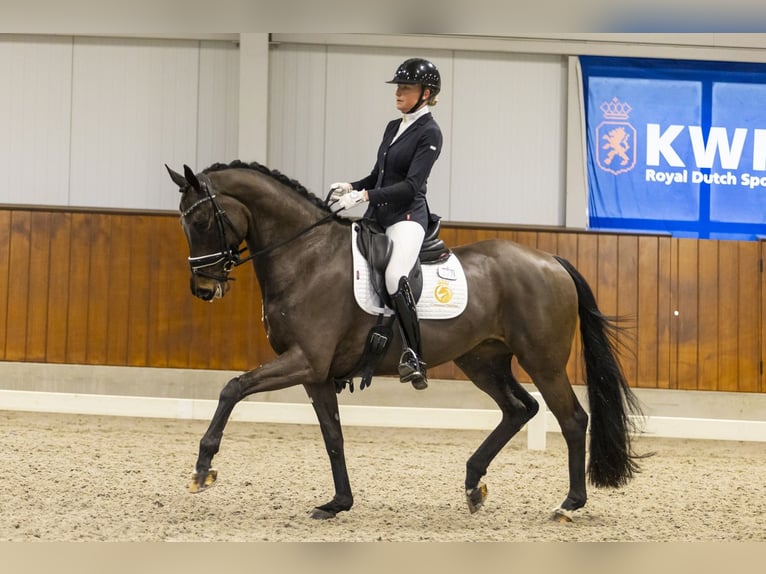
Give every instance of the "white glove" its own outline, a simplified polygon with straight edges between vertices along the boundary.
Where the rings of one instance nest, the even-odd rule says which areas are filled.
[[[366,200],[364,198],[364,191],[353,190],[345,194],[340,197],[335,205],[337,206],[339,211],[349,209],[353,207]]]
[[[346,182],[336,182],[331,184],[330,188],[331,192],[331,199],[337,199],[348,192],[352,191],[352,187],[350,183]]]

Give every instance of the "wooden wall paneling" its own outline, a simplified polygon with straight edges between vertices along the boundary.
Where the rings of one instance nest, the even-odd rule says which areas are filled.
[[[236,280],[232,283],[229,292],[221,299],[213,301],[210,305],[210,333],[209,343],[210,347],[209,362],[209,368],[226,370],[236,368],[232,364],[232,350],[240,337],[242,316],[240,309],[246,306],[248,293],[243,290],[240,279],[242,268],[235,271]]]
[[[759,372],[759,379],[758,392],[766,392],[766,384],[764,381],[764,362],[766,359],[766,281],[764,281],[764,269],[766,254],[766,241],[759,241],[760,259],[759,263],[760,277],[759,279],[761,290],[759,299],[760,303],[760,349]],[[0,297],[0,302],[3,300]]]
[[[736,390],[739,376],[738,367],[738,329],[737,325],[739,304],[738,299],[740,279],[737,242],[731,241],[721,241],[718,247],[718,265],[715,288],[718,293],[718,300],[715,306],[701,311],[704,315],[715,314],[719,319],[719,327],[716,337],[718,345],[718,378],[716,388],[720,390]]]
[[[171,250],[172,246],[169,234],[170,230],[164,217],[156,216],[149,219],[148,223],[151,229],[152,247],[150,256],[151,260],[151,272],[149,276],[150,296],[151,305],[148,310],[147,360],[150,365],[161,367],[168,367],[169,363],[168,358],[169,352],[168,345],[170,316],[174,309],[166,303],[172,298],[169,284],[171,271],[164,262],[172,256]]]
[[[597,285],[598,301],[599,307],[604,314],[612,316],[618,315],[618,267],[619,263],[618,246],[618,236],[613,234],[602,234],[597,237],[598,250],[597,255],[597,275],[595,281]]]
[[[45,304],[48,310],[47,317],[46,362],[55,363],[65,363],[67,359],[70,287],[71,230],[72,213],[63,212],[51,212],[49,220],[50,240],[49,287]]]
[[[85,364],[87,357],[87,327],[89,291],[89,281],[91,258],[91,238],[90,227],[92,219],[91,214],[79,213],[72,213],[71,228],[70,251],[68,275],[68,289],[69,295],[66,337],[67,341],[66,356],[66,362],[72,364]]]
[[[657,293],[657,344],[657,372],[656,385],[660,388],[670,388],[671,384],[675,384],[675,375],[673,369],[676,362],[676,350],[674,334],[675,319],[673,314],[674,296],[674,279],[675,275],[672,254],[674,240],[669,237],[662,237],[657,239],[657,281],[656,285]]]
[[[541,231],[537,233],[536,248],[553,255],[557,253],[558,241],[558,233],[546,232]]]
[[[9,293],[7,316],[7,334],[5,356],[6,360],[15,361],[23,361],[26,357],[27,327],[27,320],[29,309],[29,267],[30,248],[31,214],[26,211],[13,211],[11,218],[11,235],[10,239],[8,285]]]
[[[637,346],[640,327],[638,313],[638,237],[631,235],[617,235],[617,316],[625,318],[626,329],[617,334],[618,345],[621,349],[623,370],[627,380],[633,386],[637,386],[638,358],[638,351]]]
[[[205,302],[193,296],[187,291],[189,298],[191,302],[189,318],[190,318],[189,339],[189,355],[188,364],[189,368],[207,369],[210,368],[211,344],[211,335],[212,319],[211,308],[213,304]]]
[[[514,241],[520,244],[535,248],[537,248],[538,233],[535,231],[520,230],[516,231]]]
[[[274,358],[262,325],[260,290],[251,265],[235,270],[237,279],[227,297],[210,305],[194,298],[189,291],[188,249],[174,215],[91,213],[13,209],[0,212],[0,356],[4,360],[243,370],[252,369]],[[750,392],[763,392],[761,365],[764,344],[762,330],[766,317],[761,262],[766,245],[762,243],[519,229],[444,227],[443,238],[450,245],[470,243],[491,237],[508,238],[563,256],[572,262],[589,282],[605,315],[636,315],[635,363],[622,358],[626,373],[632,386]],[[582,383],[578,332],[567,369],[573,384]],[[451,361],[430,371],[434,378],[466,379]],[[519,380],[529,382],[529,377],[514,364]]]
[[[91,214],[91,264],[89,270],[86,363],[91,364],[106,364],[108,355],[109,327],[109,312],[112,307],[108,265],[111,255],[111,223],[115,216],[107,214]]]
[[[109,294],[108,319],[108,339],[106,343],[106,363],[112,365],[129,365],[128,356],[128,326],[131,320],[130,315],[131,281],[131,249],[132,229],[134,217],[130,215],[115,215],[111,217],[109,241],[109,256],[102,272],[108,275]]]
[[[169,248],[163,255],[158,264],[164,266],[169,271],[167,299],[166,303],[170,309],[170,314],[168,318],[168,366],[176,368],[187,368],[190,363],[190,351],[192,344],[192,333],[195,329],[192,320],[193,311],[192,306],[194,300],[189,287],[190,269],[188,263],[188,247],[183,233],[179,224],[178,217],[174,215],[165,220],[166,230],[165,235]]]
[[[640,236],[638,240],[638,257],[635,281],[637,293],[636,328],[636,365],[635,386],[640,387],[656,387],[659,370],[659,357],[660,353],[658,315],[660,311],[659,300],[659,293],[662,288],[667,288],[667,284],[662,284],[659,266],[659,248],[660,238],[653,236]]]
[[[455,246],[461,245],[465,245],[477,242],[481,239],[479,230],[471,228],[466,229],[460,229],[456,230],[455,239]]]
[[[6,345],[7,339],[7,315],[10,292],[9,285],[9,270],[11,231],[11,211],[0,211],[0,358],[5,360]]]
[[[719,319],[722,309],[718,289],[719,257],[719,247],[722,241],[706,240],[697,241],[698,259],[699,288],[698,297],[698,375],[696,388],[700,390],[717,390],[719,379]],[[721,317],[721,323],[726,322],[726,317]],[[736,313],[728,318],[736,318]]]
[[[757,392],[760,387],[760,340],[761,332],[759,303],[762,277],[760,270],[760,256],[758,242],[737,242],[739,254],[739,285],[737,314],[738,320],[738,370],[739,374],[737,387],[731,390],[747,392]]]
[[[151,238],[151,217],[143,215],[134,216],[131,227],[131,238],[130,273],[129,277],[130,293],[128,311],[128,322],[127,326],[128,340],[127,354],[129,364],[136,366],[148,366],[148,351],[149,309],[151,293],[151,280],[154,243]]]
[[[698,241],[693,239],[678,239],[678,303],[676,308],[679,313],[677,317],[678,331],[677,343],[678,347],[678,389],[697,389],[699,370],[698,372],[699,355],[698,351],[699,337],[698,323],[699,311],[699,282]]]
[[[670,249],[670,269],[671,303],[670,307],[671,313],[670,337],[672,351],[670,369],[670,381],[669,388],[679,389],[679,336],[680,326],[679,319],[680,315],[679,304],[680,295],[679,278],[680,273],[679,262],[679,244],[680,240],[672,237]]]
[[[51,214],[47,212],[31,212],[29,268],[29,295],[30,303],[28,307],[27,324],[27,335],[25,360],[40,362],[44,362],[46,358],[48,327],[48,296],[50,280],[50,259],[51,239],[50,224]]]
[[[235,311],[239,325],[238,330],[240,335],[231,350],[231,360],[238,370],[249,370],[262,362],[257,360],[258,350],[254,345],[258,330],[263,331],[261,320],[262,309],[261,304],[261,295],[255,272],[251,264],[246,264],[239,268],[237,288],[242,292],[240,302]],[[273,355],[269,353],[270,347],[264,348],[269,361]]]

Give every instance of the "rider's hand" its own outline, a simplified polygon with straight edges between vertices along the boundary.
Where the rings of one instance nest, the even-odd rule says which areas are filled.
[[[336,182],[331,184],[330,189],[332,193],[332,198],[336,199],[353,190],[351,184],[347,182]]]
[[[364,191],[352,190],[347,193],[339,198],[336,205],[338,206],[339,210],[349,209],[362,202],[367,201],[365,198],[366,193]]]

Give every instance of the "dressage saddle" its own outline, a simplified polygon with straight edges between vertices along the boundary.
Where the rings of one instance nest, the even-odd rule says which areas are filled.
[[[391,240],[377,223],[368,219],[362,219],[354,223],[357,233],[357,245],[361,254],[369,263],[371,280],[373,288],[384,304],[392,309],[393,305],[385,287],[385,270],[392,253],[393,245]],[[336,390],[339,394],[347,385],[353,394],[353,373],[361,372],[361,382],[360,386],[362,390],[369,386],[377,366],[384,355],[392,339],[392,324],[395,316],[384,317],[380,315],[376,324],[370,329],[361,358],[350,374],[335,380]],[[415,301],[419,299],[423,285],[421,264],[433,264],[445,261],[450,255],[450,251],[439,237],[440,225],[440,218],[432,214],[418,259],[408,277]]]
[[[391,300],[385,288],[385,270],[391,256],[393,244],[382,228],[375,221],[368,219],[362,219],[355,223],[357,227],[357,246],[361,254],[370,264],[372,287],[386,306],[391,307]],[[429,223],[417,261],[410,272],[408,278],[415,300],[419,300],[422,290],[422,281],[421,264],[434,264],[445,261],[450,255],[450,251],[439,237],[441,218],[432,214]]]

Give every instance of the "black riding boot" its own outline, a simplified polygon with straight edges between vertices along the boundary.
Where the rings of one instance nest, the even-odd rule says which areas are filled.
[[[426,365],[421,359],[421,343],[420,332],[415,303],[407,278],[402,276],[399,283],[399,290],[391,296],[394,308],[400,327],[405,346],[398,368],[401,382],[410,382],[415,389],[422,390],[427,388]]]

